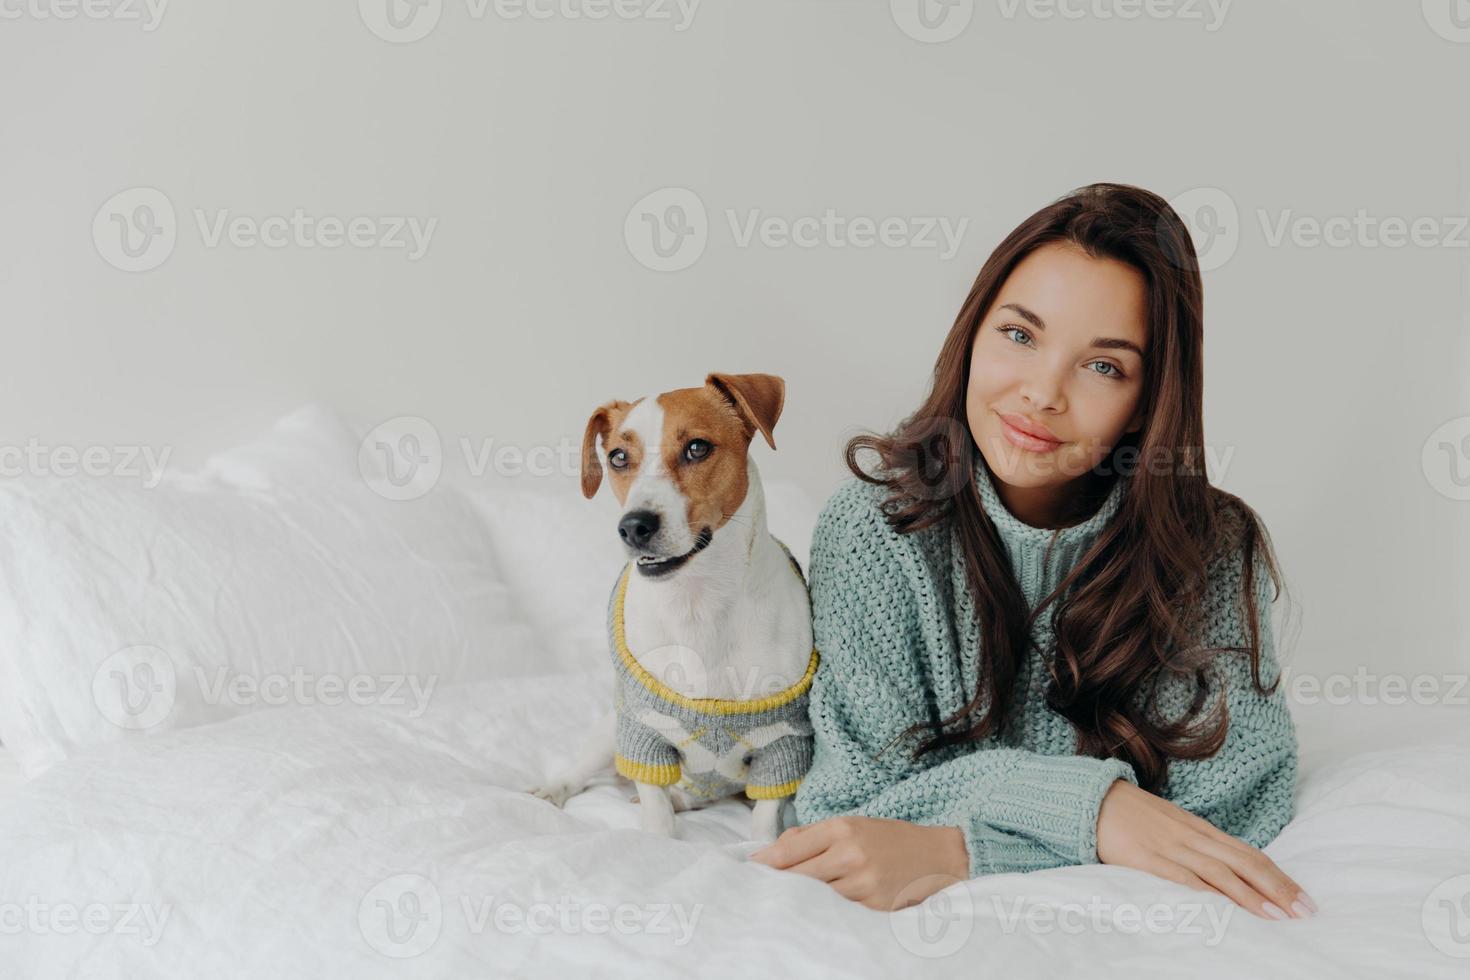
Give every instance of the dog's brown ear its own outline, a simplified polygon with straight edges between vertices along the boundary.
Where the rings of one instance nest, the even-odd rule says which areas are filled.
[[[613,410],[623,403],[616,400],[605,404],[594,411],[589,419],[585,430],[582,450],[581,487],[584,497],[591,499],[599,488],[602,478],[602,468],[597,452],[597,439],[601,436],[605,445],[610,429]]]
[[[772,431],[781,413],[784,403],[784,380],[778,376],[766,374],[733,374],[711,373],[706,378],[706,385],[712,385],[733,404],[752,429],[758,429],[771,447],[775,449]]]

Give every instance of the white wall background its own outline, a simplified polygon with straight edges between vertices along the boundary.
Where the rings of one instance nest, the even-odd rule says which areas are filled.
[[[887,428],[919,403],[942,338],[987,253],[1021,218],[1073,187],[1097,180],[1130,181],[1176,199],[1191,220],[1217,228],[1207,278],[1207,440],[1228,462],[1217,481],[1255,505],[1272,529],[1302,616],[1292,662],[1299,671],[1463,672],[1470,658],[1470,488],[1469,421],[1470,141],[1463,118],[1470,81],[1470,10],[1462,0],[1404,2],[1157,0],[1134,19],[1128,0],[924,1],[939,25],[926,35],[907,0],[703,0],[691,13],[673,0],[624,0],[594,21],[595,0],[428,0],[403,32],[386,27],[385,0],[206,2],[142,0],[0,0],[0,301],[7,345],[0,396],[0,445],[167,445],[177,466],[252,434],[295,405],[318,398],[366,419],[413,415],[430,420],[448,445],[578,446],[588,413],[604,400],[700,383],[709,370],[778,372],[790,386],[775,452],[757,447],[765,474],[798,479],[820,503],[842,478],[841,443],[861,428]],[[956,254],[920,247],[741,247],[726,216],[820,217],[829,209],[842,218],[967,221]],[[289,217],[298,208],[309,218],[437,221],[421,258],[403,248],[210,245],[198,219]],[[644,195],[670,187],[692,190],[708,214],[706,248],[682,271],[653,272],[630,246],[624,224]],[[175,242],[156,238],[149,271],[120,271],[112,213],[134,218],[138,188],[157,188],[174,211]],[[1359,215],[1342,246],[1311,241],[1310,222]],[[1393,247],[1383,219],[1423,220],[1419,241]]]

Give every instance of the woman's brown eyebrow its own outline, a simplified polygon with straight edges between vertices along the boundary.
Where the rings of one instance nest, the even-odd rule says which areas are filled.
[[[1106,349],[1120,349],[1132,351],[1142,359],[1144,355],[1142,350],[1136,345],[1130,341],[1118,338],[1105,338],[1100,337],[1092,339],[1091,347]],[[1014,303],[1007,303],[1002,305],[1001,309],[1011,309],[1034,326],[1040,331],[1044,332],[1046,328],[1044,323],[1038,315],[1021,305]]]

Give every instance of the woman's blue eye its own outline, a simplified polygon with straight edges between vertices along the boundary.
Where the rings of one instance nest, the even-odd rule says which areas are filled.
[[[1029,333],[1023,328],[1013,325],[1006,325],[996,329],[1001,333],[1008,336],[1014,343],[1022,343],[1014,339],[1014,334],[1019,334],[1029,339]],[[1102,376],[1110,378],[1124,378],[1122,371],[1115,365],[1110,362],[1102,361],[1096,361],[1092,364],[1102,365],[1110,369],[1110,372],[1094,371]]]

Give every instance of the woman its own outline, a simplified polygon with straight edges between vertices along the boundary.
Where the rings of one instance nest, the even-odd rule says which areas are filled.
[[[848,898],[882,910],[908,905],[962,878],[1095,862],[1124,865],[1227,897],[1261,917],[1308,916],[1313,901],[1261,851],[1291,818],[1297,755],[1295,731],[1278,684],[1268,609],[1280,577],[1264,525],[1240,499],[1208,484],[1202,459],[1202,288],[1190,234],[1166,201],[1140,188],[1098,183],[1062,198],[1020,224],[986,261],[939,355],[930,397],[891,437],[859,436],[847,445],[848,479],[824,506],[815,530],[809,568],[815,640],[822,658],[809,696],[816,757],[794,800],[799,824],[752,857],[824,881]],[[873,477],[856,464],[857,449],[877,451],[882,473]]]

